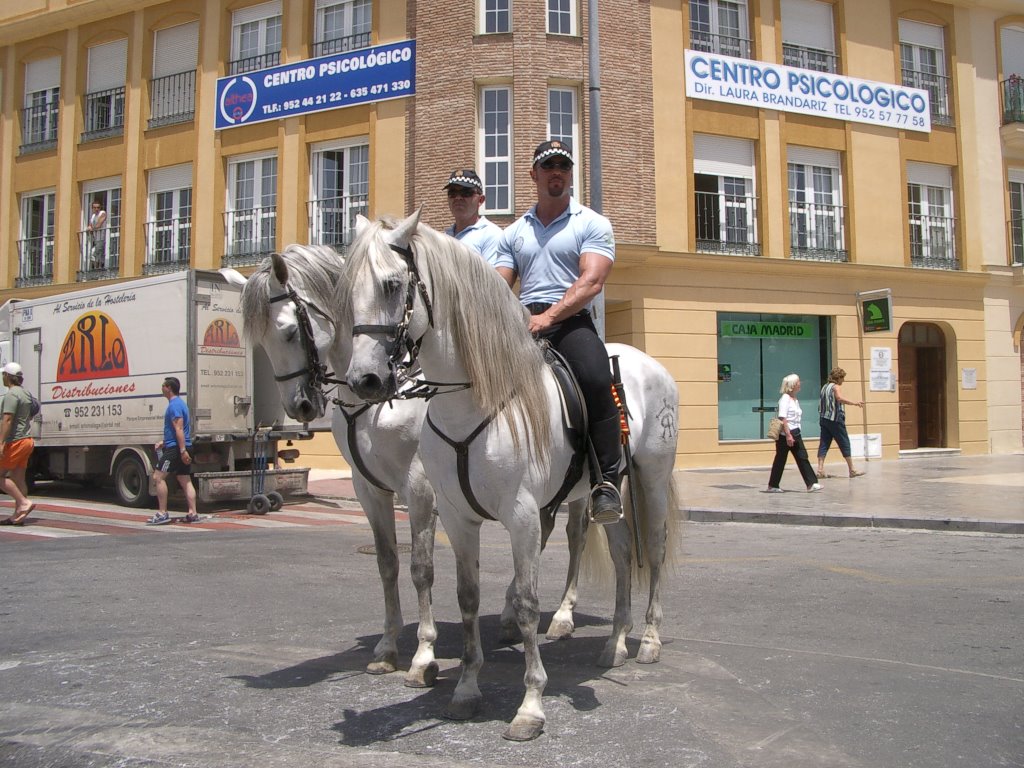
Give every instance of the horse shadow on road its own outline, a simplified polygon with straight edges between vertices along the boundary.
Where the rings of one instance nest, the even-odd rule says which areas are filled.
[[[398,688],[404,699],[394,701],[395,686],[377,686],[377,698],[388,695],[392,700],[375,707],[372,700],[365,709],[345,708],[342,712],[343,718],[331,727],[341,735],[340,741],[344,746],[361,747],[393,740],[445,724],[443,713],[461,673],[462,633],[461,622],[438,622],[438,641],[434,650],[441,667],[436,685],[427,689]],[[577,633],[572,639],[550,642],[541,638],[541,652],[548,678],[544,699],[563,698],[575,711],[590,711],[602,706],[590,684],[606,673],[596,662],[607,639],[606,631],[593,632],[594,628],[610,628],[611,622],[606,618],[577,613],[575,619]],[[511,721],[524,695],[523,680],[525,665],[521,643],[511,646],[500,643],[500,615],[494,614],[479,617],[484,657],[479,683],[483,698],[482,710],[471,722]],[[361,685],[373,685],[365,672],[379,635],[357,637],[357,645],[339,653],[315,658],[259,675],[237,675],[229,677],[255,689],[275,689],[302,688],[326,682],[337,683],[358,678]],[[399,641],[403,651],[401,663],[407,664],[416,645],[416,624],[405,626]],[[627,642],[630,659],[634,659],[639,647],[639,639],[630,637]],[[540,627],[546,629],[553,613],[542,615]]]

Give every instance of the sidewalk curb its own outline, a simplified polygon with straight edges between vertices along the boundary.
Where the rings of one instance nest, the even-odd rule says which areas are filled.
[[[1024,522],[1009,522],[960,518],[935,519],[852,515],[832,515],[760,512],[742,512],[692,507],[682,507],[680,511],[684,520],[691,522],[735,522],[832,527],[859,527],[961,532],[973,532],[1018,535],[1024,535]]]

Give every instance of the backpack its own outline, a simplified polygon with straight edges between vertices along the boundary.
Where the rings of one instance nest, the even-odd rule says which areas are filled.
[[[30,392],[26,391],[30,400],[30,412],[29,410],[30,419],[33,419],[40,413],[41,407],[40,401]]]

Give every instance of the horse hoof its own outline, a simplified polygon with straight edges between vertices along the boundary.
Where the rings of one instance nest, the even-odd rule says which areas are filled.
[[[373,675],[381,675],[393,673],[397,670],[397,666],[395,662],[385,659],[372,661],[366,668],[366,673]]]
[[[480,705],[480,698],[474,698],[460,701],[452,700],[442,713],[448,719],[460,721],[468,720],[472,718],[478,713]]]
[[[435,685],[439,672],[439,668],[436,662],[430,662],[427,666],[422,669],[418,674],[414,674],[411,669],[404,682],[406,687],[415,688],[428,688]]]
[[[512,741],[521,742],[529,741],[535,739],[543,732],[544,720],[535,717],[521,716],[517,716],[510,724],[506,730],[502,735],[504,739]]]
[[[659,662],[660,658],[660,646],[652,646],[642,645],[639,651],[636,659],[637,663],[644,664],[653,664]]]
[[[609,653],[602,653],[598,661],[598,666],[609,668],[616,668],[624,665],[627,655],[625,651]]]
[[[549,627],[545,638],[552,641],[559,640],[568,639],[572,637],[574,630],[574,625],[571,621],[555,620],[553,619]]]

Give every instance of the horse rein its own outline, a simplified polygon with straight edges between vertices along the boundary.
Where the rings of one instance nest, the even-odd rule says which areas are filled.
[[[287,381],[305,374],[310,377],[310,386],[318,390],[322,389],[322,384],[333,381],[329,377],[326,364],[321,361],[315,342],[307,305],[311,307],[324,317],[330,319],[328,315],[309,301],[299,296],[291,286],[287,286],[284,293],[269,297],[268,303],[272,304],[286,300],[291,301],[294,305],[301,342],[306,356],[307,366],[290,373],[274,376],[276,382]]]

